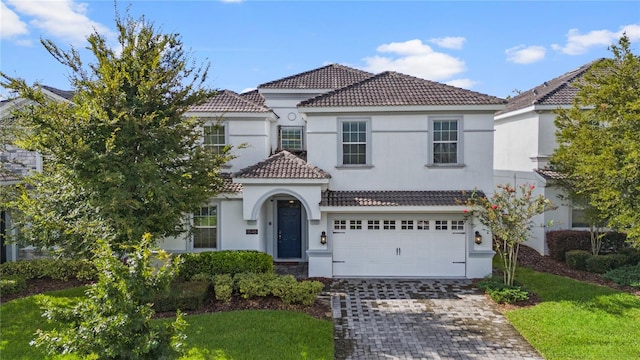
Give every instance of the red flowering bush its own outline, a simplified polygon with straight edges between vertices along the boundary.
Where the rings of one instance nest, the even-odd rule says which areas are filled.
[[[467,206],[473,207],[481,223],[492,233],[494,249],[501,258],[505,268],[503,282],[508,285],[513,285],[519,247],[520,243],[526,241],[529,235],[529,231],[533,225],[532,218],[548,209],[552,208],[551,202],[542,195],[532,196],[535,186],[527,184],[522,185],[517,189],[508,185],[497,185],[497,189],[490,198],[478,196],[474,193],[467,202]]]

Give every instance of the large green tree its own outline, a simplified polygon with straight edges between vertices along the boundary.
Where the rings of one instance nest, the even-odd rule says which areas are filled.
[[[585,75],[582,82],[578,84],[579,90],[570,109],[559,109],[555,123],[557,128],[556,137],[559,145],[552,155],[552,166],[567,176],[567,182],[571,188],[572,196],[583,201],[594,209],[600,217],[607,218],[609,227],[622,229],[627,232],[629,239],[640,245],[640,57],[631,52],[629,38],[625,34],[617,44],[610,47],[614,58],[598,61]]]
[[[206,87],[208,65],[196,64],[185,49],[178,34],[163,34],[145,18],[133,19],[128,15],[116,19],[118,46],[111,46],[103,35],[95,33],[87,37],[91,63],[85,63],[77,49],[64,50],[49,40],[42,40],[43,45],[54,58],[67,67],[74,96],[70,102],[54,102],[42,93],[38,84],[31,86],[19,79],[2,74],[2,85],[20,97],[32,101],[15,115],[16,122],[25,130],[15,143],[26,149],[38,151],[44,155],[44,173],[25,179],[22,191],[13,204],[18,210],[18,223],[23,225],[24,241],[41,246],[56,246],[69,254],[87,254],[97,239],[105,239],[114,247],[136,244],[146,232],[152,233],[154,239],[177,234],[184,230],[183,222],[185,215],[214,195],[223,184],[218,172],[221,165],[229,159],[228,153],[212,154],[199,145],[201,135],[197,119],[186,119],[183,114],[192,106],[199,104],[216,93]]]

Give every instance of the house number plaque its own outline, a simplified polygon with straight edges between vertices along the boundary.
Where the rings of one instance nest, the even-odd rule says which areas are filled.
[[[249,235],[257,235],[258,233],[258,229],[246,229],[246,234]]]

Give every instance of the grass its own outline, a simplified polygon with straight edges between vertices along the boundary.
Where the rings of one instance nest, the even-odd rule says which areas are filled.
[[[218,359],[222,360],[263,359],[333,359],[333,324],[329,321],[316,319],[301,313],[285,311],[258,311],[239,311],[189,316],[185,317],[189,325],[186,331],[188,355],[183,359]],[[47,296],[61,306],[67,305],[84,295],[84,288],[74,288],[23,298],[8,302],[0,306],[0,360],[21,359],[38,359],[45,358],[45,354],[39,349],[28,345],[37,329],[49,329],[50,325],[42,318],[40,309],[37,303],[37,297]],[[58,356],[54,359],[72,359],[77,358],[72,356]]]
[[[538,272],[525,268],[520,268],[516,275],[516,280],[529,290],[534,292],[541,298],[542,302],[533,307],[507,311],[506,316],[524,337],[547,359],[640,359],[640,297],[601,286],[590,284],[559,276]]]

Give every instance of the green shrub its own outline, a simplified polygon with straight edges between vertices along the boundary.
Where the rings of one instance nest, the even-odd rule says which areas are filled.
[[[240,296],[245,299],[268,296],[272,294],[271,282],[279,276],[273,273],[243,273],[241,274],[236,274],[234,279]]]
[[[546,233],[546,241],[550,257],[562,262],[565,258],[565,252],[572,250],[580,250],[591,251],[590,235],[589,231],[565,230],[560,230],[556,231],[551,231]],[[626,247],[626,234],[615,232],[606,232],[602,239],[601,253],[604,254],[617,252]]]
[[[567,265],[572,269],[586,271],[586,262],[589,258],[593,256],[590,251],[580,250],[571,250],[566,252],[565,256]]]
[[[586,270],[592,272],[601,274],[611,270],[622,266],[628,263],[629,259],[628,256],[620,254],[610,254],[608,255],[603,255],[593,256],[586,261]]]
[[[97,272],[94,265],[90,262],[86,260],[58,259],[36,259],[32,260],[22,260],[15,262],[7,262],[0,265],[0,275],[19,275],[28,280],[32,279],[47,278],[58,280],[68,280],[73,278],[84,281],[97,279]]]
[[[312,305],[316,300],[318,295],[323,289],[323,284],[318,281],[306,281],[298,282],[291,274],[286,276],[280,276],[272,281],[271,286],[273,295],[280,298],[284,303],[291,304],[301,304],[307,306]]]
[[[604,274],[602,278],[613,281],[620,285],[629,286],[640,288],[640,263],[635,265],[628,265],[617,268],[609,271]]]
[[[640,263],[640,249],[628,246],[621,249],[620,249],[618,253],[624,255],[628,256],[628,264],[631,265],[636,265]]]
[[[200,308],[208,296],[211,286],[211,282],[207,280],[205,281],[198,281],[180,282],[172,283],[170,287],[170,291],[166,294],[158,296],[153,300],[153,307],[156,312],[164,312],[180,310],[196,310]]]
[[[229,274],[222,274],[220,275],[215,275],[213,281],[214,285],[214,289],[215,299],[219,301],[226,302],[230,301],[233,293],[234,285],[233,277]]]
[[[249,272],[256,273],[273,273],[273,259],[271,255],[261,252],[250,250],[242,250],[208,252],[184,254],[182,256],[184,260],[180,268],[180,276],[186,279],[189,279],[196,274],[203,273],[212,275],[225,274],[235,275],[236,274]]]
[[[135,260],[124,264],[106,242],[100,241],[96,244],[94,260],[99,274],[98,281],[87,289],[86,296],[70,307],[61,307],[49,297],[38,298],[39,305],[45,308],[44,316],[49,324],[48,330],[37,330],[36,337],[31,343],[38,347],[44,347],[47,355],[58,355],[64,353],[72,353],[79,358],[94,357],[117,359],[149,359],[176,358],[184,352],[184,330],[186,323],[181,314],[177,313],[175,321],[159,322],[153,320],[154,311],[151,306],[153,295],[167,290],[175,274],[175,267],[171,258],[163,251],[153,252],[151,246],[151,236],[146,233],[139,245],[130,247],[130,252]],[[157,258],[169,260],[158,264]]]
[[[26,281],[24,277],[17,275],[10,275],[8,276],[3,276],[0,280],[0,295],[6,295],[18,293],[22,292],[26,290]]]
[[[208,274],[204,273],[198,273],[191,277],[190,281],[204,281],[213,282],[215,275]]]
[[[510,286],[505,284],[501,281],[496,279],[489,278],[483,280],[476,285],[483,290],[497,303],[505,303],[512,304],[529,299],[529,292],[520,286]]]

